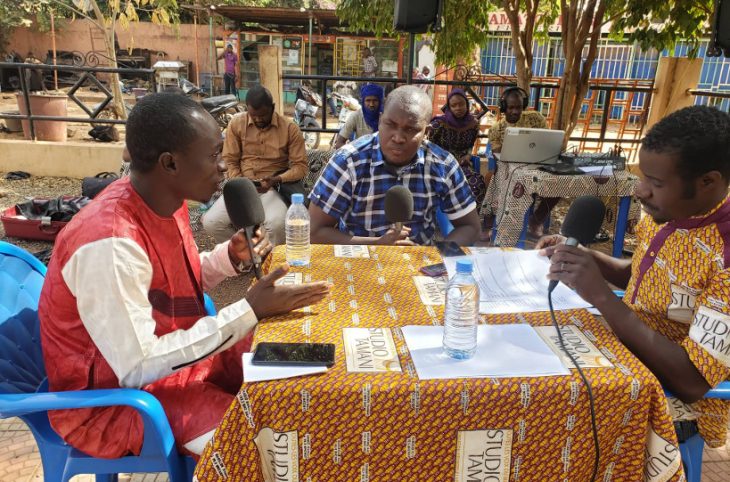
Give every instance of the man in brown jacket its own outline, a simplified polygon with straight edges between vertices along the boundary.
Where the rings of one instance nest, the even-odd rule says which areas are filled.
[[[227,166],[227,178],[244,177],[251,179],[257,186],[265,213],[264,227],[268,232],[271,243],[277,245],[285,243],[285,221],[287,205],[277,189],[281,183],[288,185],[301,181],[305,176],[307,168],[307,161],[303,136],[297,125],[274,111],[274,103],[271,93],[263,86],[256,86],[248,91],[246,98],[247,112],[232,119],[226,131],[222,156]],[[230,238],[235,231],[228,216],[222,196],[210,208],[202,218],[203,228],[219,242]]]

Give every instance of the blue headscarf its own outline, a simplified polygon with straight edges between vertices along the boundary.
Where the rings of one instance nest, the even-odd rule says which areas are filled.
[[[365,122],[374,132],[378,132],[378,124],[380,115],[383,111],[384,97],[384,89],[378,85],[372,83],[368,83],[361,88],[361,99],[362,111]],[[379,106],[378,110],[374,112],[366,108],[365,103],[365,97],[374,96],[379,99]]]

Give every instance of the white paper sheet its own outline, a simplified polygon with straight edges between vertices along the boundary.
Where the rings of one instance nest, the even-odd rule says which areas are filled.
[[[274,366],[254,365],[250,362],[253,357],[253,353],[243,353],[242,357],[243,373],[243,379],[244,383],[282,379],[308,375],[327,372],[327,367],[323,366]]]
[[[529,324],[512,324],[508,325],[477,325],[477,351],[470,360],[455,360],[443,353],[443,326],[406,326],[401,329],[415,366],[419,379],[441,379],[495,377],[532,377],[566,375],[570,373],[562,364],[559,358],[538,335]]]
[[[370,258],[369,249],[367,245],[334,245],[334,256],[340,258]]]
[[[520,250],[508,251],[497,250],[465,257],[450,257],[443,259],[450,278],[454,276],[457,259],[471,258],[474,265],[474,276],[480,287],[480,313],[489,314],[548,311],[547,289],[549,282],[546,277],[550,262],[548,258],[539,255],[537,250],[524,251]],[[586,308],[591,305],[560,282],[552,294],[553,303],[555,310]]]

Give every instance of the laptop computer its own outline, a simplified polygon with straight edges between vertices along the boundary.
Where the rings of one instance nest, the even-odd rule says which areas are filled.
[[[564,135],[564,131],[547,129],[514,127],[507,127],[503,141],[500,160],[504,162],[511,162],[535,164],[556,164],[562,149]]]

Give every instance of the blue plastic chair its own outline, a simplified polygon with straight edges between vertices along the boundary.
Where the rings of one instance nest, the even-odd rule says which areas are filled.
[[[40,326],[37,312],[39,299],[47,268],[29,253],[11,244],[0,241],[0,371],[0,418],[19,417],[28,425],[38,444],[46,481],[66,481],[76,474],[96,474],[96,481],[108,482],[117,481],[117,473],[168,472],[171,482],[190,482],[195,464],[192,458],[182,456],[177,452],[173,435],[162,406],[154,396],[142,390],[130,389],[110,389],[58,392],[49,392],[40,342]],[[101,459],[88,456],[65,443],[51,428],[47,414],[49,410],[110,406],[123,405],[134,407],[142,416],[145,428],[143,445],[139,456],[128,456],[116,459]],[[211,315],[216,313],[213,303],[206,294],[205,305]]]
[[[688,482],[701,482],[702,462],[704,445],[704,441],[699,433],[679,444],[681,458],[684,465],[685,473]],[[730,381],[724,381],[717,386],[706,393],[704,398],[730,400]],[[666,396],[671,396],[671,393],[665,390]]]
[[[446,215],[438,206],[435,215],[437,224],[441,232],[444,237],[448,236],[454,229],[453,225]],[[473,168],[475,172],[480,173],[480,156],[473,155],[471,159]]]
[[[687,482],[701,482],[702,457],[704,446],[704,441],[699,433],[680,443],[680,453],[684,465]],[[712,398],[717,399],[730,400],[730,381],[722,382],[716,387],[707,392],[704,398]],[[625,293],[623,290],[613,290],[618,297],[622,298]],[[666,396],[671,396],[671,393],[665,390]]]

